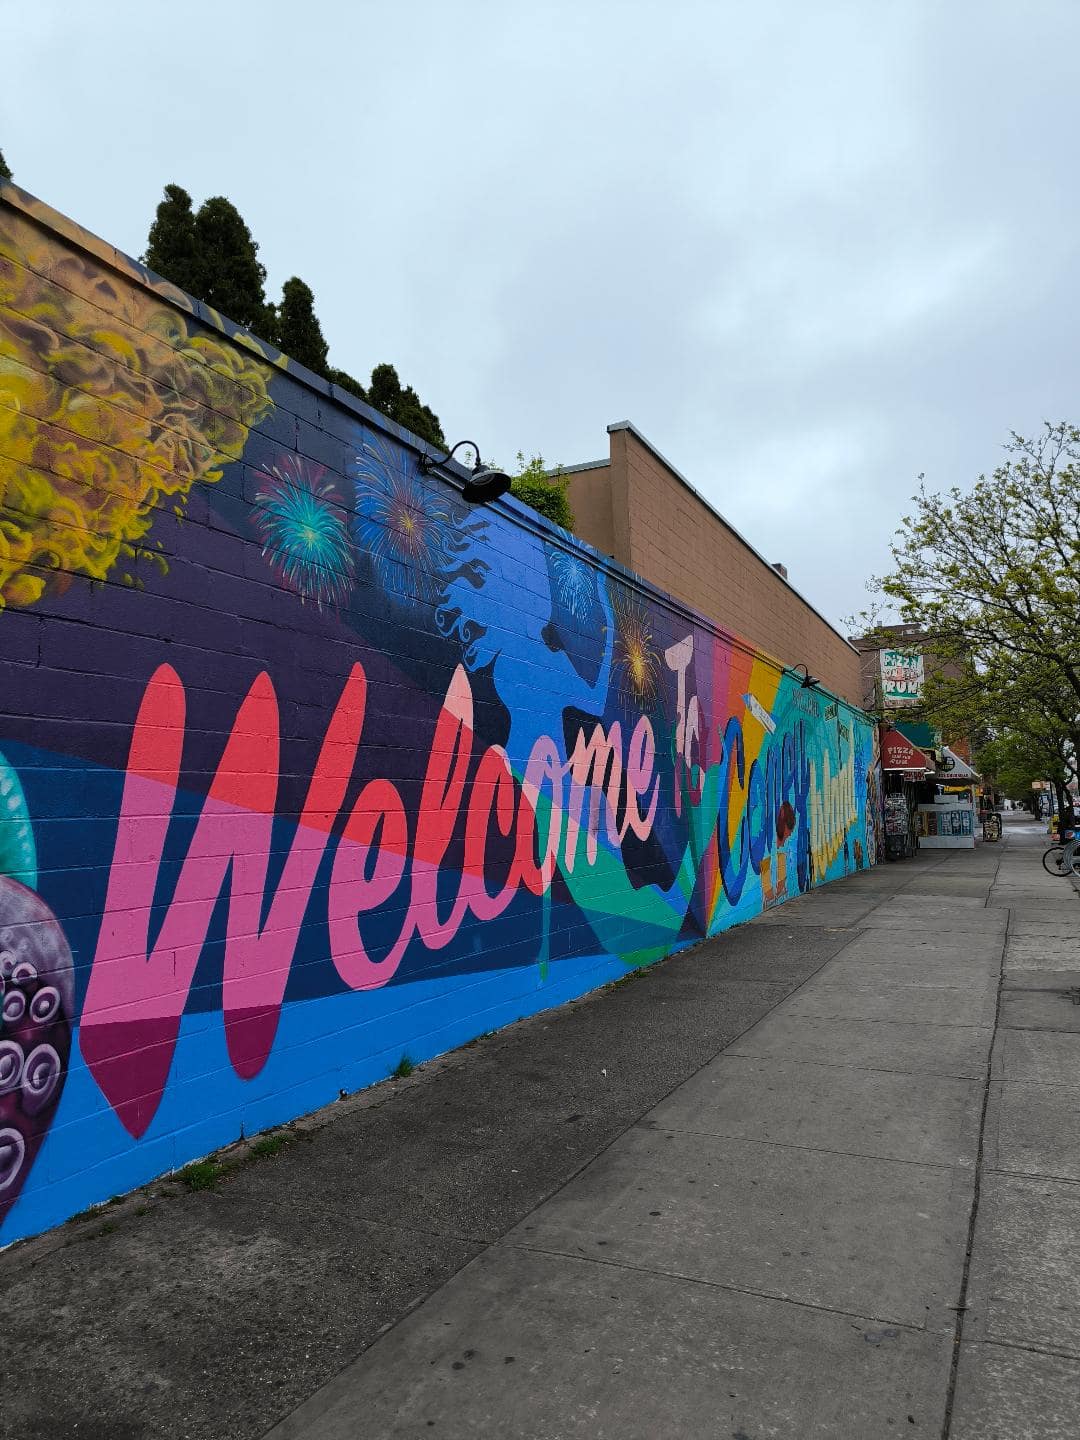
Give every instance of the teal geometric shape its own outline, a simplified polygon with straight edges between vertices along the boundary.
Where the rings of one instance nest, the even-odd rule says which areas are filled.
[[[36,849],[24,792],[15,770],[0,753],[0,874],[12,877],[31,889],[37,888],[37,864]]]

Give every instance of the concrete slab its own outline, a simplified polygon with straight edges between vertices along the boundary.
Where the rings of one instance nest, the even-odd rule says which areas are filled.
[[[987,1340],[1042,1348],[1080,1357],[1080,1186],[1067,1181],[1022,1177],[987,1171],[983,1177],[970,1276],[965,1334],[974,1340]]]
[[[1080,1076],[1078,1072],[1071,1086],[1036,1084],[1015,1081],[991,1083],[985,1135],[984,1160],[987,1167],[994,1170],[1080,1181],[1080,1128],[1077,1124],[1077,1114],[1080,1109]]]
[[[785,904],[756,917],[751,923],[754,927],[769,928],[775,926],[808,927],[850,931],[860,926],[867,911],[861,907],[848,911],[801,911],[789,910]]]
[[[869,958],[885,958],[916,961],[931,958],[976,959],[996,967],[1001,950],[1000,941],[988,945],[985,936],[968,932],[947,932],[887,930],[882,928],[862,930],[843,947],[845,955],[865,955]]]
[[[1071,914],[1053,918],[1025,919],[1013,916],[1009,929],[1010,938],[1036,938],[1049,939],[1056,936],[1067,938],[1075,938],[1080,930],[1080,916],[1074,924]]]
[[[951,1327],[960,1283],[973,1177],[969,1171],[642,1128],[632,1129],[510,1234],[506,1243],[688,1277],[800,1303],[872,1316],[880,1321],[942,1329]]]
[[[794,1015],[773,1014],[734,1042],[726,1053],[781,1058],[881,1070],[977,1078],[984,1074],[992,1033],[989,1027],[902,1024],[846,1019],[817,1019]]]
[[[849,1316],[832,1314],[673,1278],[507,1248],[488,1253],[459,1275],[430,1303],[404,1320],[328,1387],[270,1433],[268,1440],[412,1440],[427,1433],[455,1440],[570,1440],[656,1440],[660,1437],[797,1436],[802,1440],[867,1440],[867,1436],[936,1433],[952,1340]]]
[[[899,895],[882,902],[876,909],[901,914],[916,910],[921,913],[933,915],[947,921],[954,915],[976,913],[984,909],[988,887],[981,887],[979,895],[955,894],[946,895],[926,893],[911,887]]]
[[[859,921],[863,927],[893,930],[901,934],[912,932],[949,933],[973,933],[994,937],[1003,936],[1006,926],[1006,911],[987,908],[977,908],[958,910],[947,916],[936,914],[913,902],[912,907],[906,911],[893,908],[879,907],[871,911]]]
[[[970,990],[974,994],[996,994],[998,965],[981,954],[970,956],[919,951],[914,954],[900,955],[888,950],[884,956],[875,956],[871,950],[852,946],[845,949],[821,971],[820,980],[830,985],[888,986]]]
[[[1075,1086],[1080,1085],[1080,1033],[1056,1032],[1040,1030],[999,1030],[994,1047],[991,1071],[993,1080],[1025,1082],[1037,1084]]]
[[[1006,946],[1005,961],[1007,969],[1080,969],[1080,930],[1075,936],[1039,936],[1010,934]]]
[[[281,1187],[281,1155],[250,1169],[251,1188],[261,1193],[261,1212],[243,1208],[232,1187],[186,1196],[193,1204],[158,1202],[132,1224],[98,1215],[94,1229],[34,1263],[18,1247],[6,1253],[0,1293],[3,1305],[23,1318],[27,1335],[7,1329],[0,1436],[11,1440],[209,1440],[253,1438],[347,1365],[371,1338],[455,1274],[481,1247],[442,1235],[427,1235],[376,1222],[338,1201],[332,1188],[302,1209]],[[47,1376],[59,1362],[79,1384],[50,1390]],[[301,1166],[310,1148],[298,1141],[291,1149]]]
[[[726,932],[715,939],[678,956],[679,986],[697,982],[707,994],[717,984],[739,981],[785,983],[790,990],[800,984],[832,954],[838,953],[858,931],[840,933],[830,930],[812,930],[807,927],[792,927],[788,929],[759,929],[741,927],[739,932]],[[739,945],[727,944],[732,933],[740,935]],[[628,990],[645,991],[635,983]],[[666,990],[672,982],[665,980]]]
[[[1045,990],[1021,990],[1005,988],[1002,993],[1000,1022],[1005,1028],[1050,1030],[1080,1032],[1080,1007],[1068,992]]]
[[[1060,901],[1031,902],[1030,892],[1024,892],[1021,898],[1016,899],[1010,894],[1003,895],[998,899],[996,890],[992,895],[989,908],[996,910],[1006,907],[1011,911],[1010,925],[1014,925],[1019,921],[1026,923],[1065,925],[1073,934],[1072,927],[1080,921],[1080,907],[1076,903],[1076,895],[1071,899],[1064,895]]]
[[[1036,911],[1045,918],[1067,924],[1072,920],[1073,898],[1059,881],[1053,893],[1040,894],[1031,890],[994,890],[990,896],[989,909],[1007,907],[1012,910],[1019,910],[1029,919],[1034,918]]]
[[[996,1006],[996,986],[991,986],[986,979],[978,979],[962,988],[935,988],[896,984],[874,984],[834,983],[824,974],[810,986],[789,997],[777,1007],[777,1015],[962,1026],[989,1026],[993,1024]]]
[[[992,883],[992,877],[972,876],[952,873],[947,869],[938,873],[920,878],[903,889],[904,898],[914,895],[929,895],[952,896],[961,895],[976,896],[984,900]]]
[[[949,1440],[1074,1440],[1080,1433],[1080,1361],[994,1344],[962,1346]]]
[[[726,1054],[705,1067],[652,1110],[644,1124],[662,1129],[831,1150],[835,1152],[942,1165],[972,1165],[977,1154],[983,1087],[978,1081],[739,1057]]]
[[[1080,990],[1080,969],[1066,970],[1036,970],[1020,968],[1006,971],[1003,977],[1003,989],[1010,991],[1052,991],[1060,993]]]

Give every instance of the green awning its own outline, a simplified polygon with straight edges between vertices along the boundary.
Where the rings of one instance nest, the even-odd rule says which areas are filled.
[[[898,718],[890,712],[889,719],[894,728],[900,732],[911,744],[924,749],[941,749],[941,733],[929,724],[904,720]]]

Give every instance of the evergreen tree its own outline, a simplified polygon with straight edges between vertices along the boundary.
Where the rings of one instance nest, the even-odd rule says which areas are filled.
[[[195,237],[195,218],[190,195],[178,185],[170,184],[165,187],[164,198],[157,208],[155,219],[149,231],[147,247],[142,259],[144,264],[170,282],[198,298],[202,298],[203,281]]]
[[[333,383],[342,389],[352,394],[361,400],[367,401],[368,397],[367,392],[360,382],[347,372],[332,367],[327,370],[327,378]]]
[[[227,317],[269,340],[275,338],[277,316],[273,308],[267,304],[264,288],[266,276],[265,267],[258,261],[258,247],[238,210],[225,197],[217,196],[205,201],[195,216],[194,231],[202,288],[199,297]]]
[[[403,388],[397,418],[399,423],[430,444],[445,447],[446,443],[439,419],[431,409],[422,403],[412,387]]]
[[[388,364],[381,364],[373,367],[368,393],[368,402],[376,409],[390,418],[397,419],[396,413],[401,401],[401,385],[395,366]]]
[[[258,246],[236,208],[224,197],[211,197],[194,212],[191,197],[180,186],[169,184],[158,207],[143,261],[153,270],[238,323],[276,344],[284,353],[368,404],[431,445],[445,448],[446,442],[437,414],[422,402],[412,386],[403,386],[393,364],[376,365],[367,389],[348,372],[328,365],[328,347],[315,311],[313,291],[296,275],[284,283],[280,308],[268,303],[265,294],[266,271],[258,258]]]
[[[314,309],[314,297],[310,288],[298,277],[294,276],[285,282],[282,293],[282,302],[279,308],[276,341],[280,349],[287,355],[321,376],[330,378],[327,362],[328,347]]]
[[[367,400],[374,408],[432,445],[445,447],[446,443],[438,417],[430,408],[422,403],[412,386],[402,388],[395,366],[383,363],[373,368]]]
[[[3,153],[0,151],[0,178],[11,180],[13,178],[12,173],[4,158]]]

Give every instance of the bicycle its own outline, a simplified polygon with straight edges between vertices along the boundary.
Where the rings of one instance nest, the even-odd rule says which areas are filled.
[[[1043,867],[1049,874],[1063,878],[1071,874],[1080,878],[1080,837],[1075,837],[1065,844],[1059,844],[1052,846],[1043,853],[1042,860]]]

